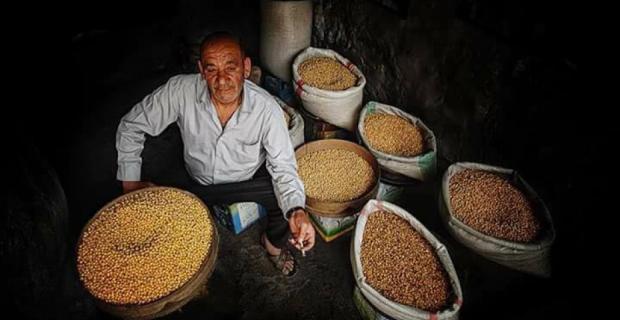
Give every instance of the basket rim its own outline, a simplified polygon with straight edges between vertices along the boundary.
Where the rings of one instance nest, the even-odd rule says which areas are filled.
[[[378,187],[381,169],[377,160],[376,157],[363,146],[347,140],[341,139],[324,139],[322,140],[318,140],[306,143],[298,147],[295,151],[296,160],[299,160],[301,152],[305,152],[308,147],[313,147],[318,145],[331,144],[338,144],[347,145],[356,149],[364,153],[372,159],[372,163],[369,163],[375,175],[375,179],[373,179],[373,183],[364,194],[354,199],[343,201],[338,201],[320,200],[306,195],[306,204],[308,207],[308,198],[314,204],[318,203],[330,205],[343,205],[361,200],[373,192]],[[336,147],[332,148],[323,148],[319,150],[334,149],[343,149]],[[367,163],[366,158],[362,157]]]
[[[211,216],[211,212],[208,207],[199,197],[188,191],[174,187],[162,186],[153,186],[132,191],[119,196],[106,203],[103,207],[98,210],[94,216],[89,219],[82,229],[75,248],[75,256],[77,260],[79,252],[79,248],[83,241],[84,233],[90,226],[100,215],[105,210],[115,203],[132,195],[154,190],[173,190],[181,192],[197,200],[206,211],[206,215],[209,222],[212,227],[213,233],[213,240],[210,245],[208,251],[196,272],[186,281],[180,286],[170,292],[166,295],[151,301],[142,303],[115,303],[106,301],[95,296],[88,289],[79,275],[78,269],[78,277],[80,282],[89,296],[94,299],[96,303],[107,307],[127,309],[132,308],[149,308],[161,303],[165,303],[169,300],[176,297],[199,278],[203,271],[207,271],[207,279],[213,270],[219,249],[219,235],[216,224]],[[215,255],[215,259],[210,258]],[[76,270],[77,268],[77,261],[76,262]],[[209,267],[212,270],[208,271]],[[210,260],[214,260],[212,263]]]

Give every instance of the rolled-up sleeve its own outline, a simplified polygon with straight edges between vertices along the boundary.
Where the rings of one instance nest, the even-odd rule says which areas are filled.
[[[270,111],[266,117],[264,125],[263,145],[266,152],[266,167],[272,178],[275,194],[278,204],[284,215],[291,209],[297,207],[305,207],[305,195],[303,183],[299,177],[297,170],[297,164],[292,143],[291,143],[283,114],[276,104]]]
[[[173,77],[166,83],[147,96],[130,110],[121,120],[116,133],[116,147],[118,155],[117,160],[118,164],[117,179],[123,181],[139,181],[141,178],[141,165],[142,161],[141,154],[144,147],[145,135],[157,136],[166,129],[166,127],[177,120],[179,111],[179,99],[175,98],[179,95],[179,83],[178,79]]]

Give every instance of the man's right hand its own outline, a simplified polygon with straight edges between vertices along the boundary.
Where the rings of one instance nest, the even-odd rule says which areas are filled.
[[[123,193],[127,193],[133,191],[148,187],[152,187],[156,185],[155,184],[151,182],[145,181],[122,181]]]

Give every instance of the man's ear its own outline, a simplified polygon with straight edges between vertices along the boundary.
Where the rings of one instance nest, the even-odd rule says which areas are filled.
[[[244,78],[248,79],[251,73],[251,66],[252,68],[251,60],[249,57],[245,57],[243,61],[244,67]]]
[[[198,70],[199,68],[200,73],[204,79],[204,70],[201,60],[199,60],[201,59],[197,60]]]

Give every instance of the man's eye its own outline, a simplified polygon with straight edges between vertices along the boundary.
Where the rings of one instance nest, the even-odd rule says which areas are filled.
[[[216,69],[214,68],[208,68],[205,70],[209,73],[212,73],[216,71]]]

